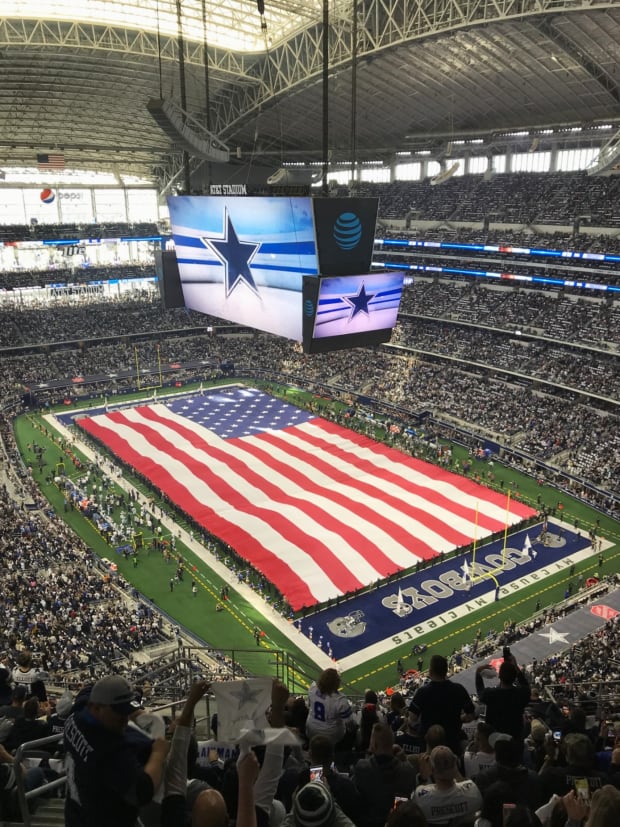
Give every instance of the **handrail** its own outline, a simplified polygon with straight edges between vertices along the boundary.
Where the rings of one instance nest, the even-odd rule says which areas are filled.
[[[14,768],[17,787],[17,793],[21,817],[25,827],[31,827],[31,816],[28,806],[28,801],[36,798],[49,791],[59,788],[65,784],[66,775],[62,774],[57,778],[27,792],[24,785],[24,774],[22,764],[22,760],[27,757],[24,753],[62,741],[63,733],[50,736],[26,742],[20,745],[15,753]]]

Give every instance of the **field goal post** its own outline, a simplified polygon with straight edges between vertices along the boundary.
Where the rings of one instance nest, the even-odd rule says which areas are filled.
[[[509,522],[510,512],[511,492],[509,488],[507,493],[505,522],[503,536],[503,542],[501,558],[501,564],[493,569],[483,571],[479,574],[476,573],[479,568],[476,562],[477,540],[478,514],[478,503],[476,507],[475,534],[472,549],[472,558],[471,569],[469,575],[469,582],[470,586],[488,579],[492,580],[495,585],[496,589],[500,588],[496,575],[500,574],[505,570]]]

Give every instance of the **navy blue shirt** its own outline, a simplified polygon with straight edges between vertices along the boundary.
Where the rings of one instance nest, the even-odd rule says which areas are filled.
[[[65,805],[65,827],[134,827],[140,807],[150,802],[154,792],[151,778],[144,770],[136,754],[135,747],[124,733],[116,733],[104,728],[86,709],[71,715],[65,724],[64,741],[66,752],[67,789]]]

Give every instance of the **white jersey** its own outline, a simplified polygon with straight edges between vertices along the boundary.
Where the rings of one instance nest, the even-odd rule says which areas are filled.
[[[320,734],[326,735],[335,743],[343,737],[346,727],[346,722],[351,719],[352,711],[351,703],[345,696],[338,692],[326,695],[320,692],[317,685],[313,683],[308,690],[309,713],[306,725],[308,738]]]
[[[482,797],[480,791],[473,781],[468,780],[456,783],[447,790],[438,790],[434,784],[418,786],[412,796],[424,814],[428,823],[437,825],[446,824],[454,819],[472,816],[479,810],[482,804]]]
[[[463,756],[464,768],[464,776],[469,779],[472,779],[485,769],[496,764],[495,753],[475,752],[466,751]]]
[[[47,673],[42,672],[38,669],[33,667],[24,672],[19,667],[15,667],[12,672],[12,678],[15,684],[23,686],[30,692],[30,687],[37,681],[45,679],[47,677]]]

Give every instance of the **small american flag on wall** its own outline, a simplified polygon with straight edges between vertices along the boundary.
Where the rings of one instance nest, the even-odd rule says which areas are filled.
[[[51,170],[65,170],[65,157],[63,153],[51,153],[49,154],[37,154],[36,158],[38,170],[42,171]]]

